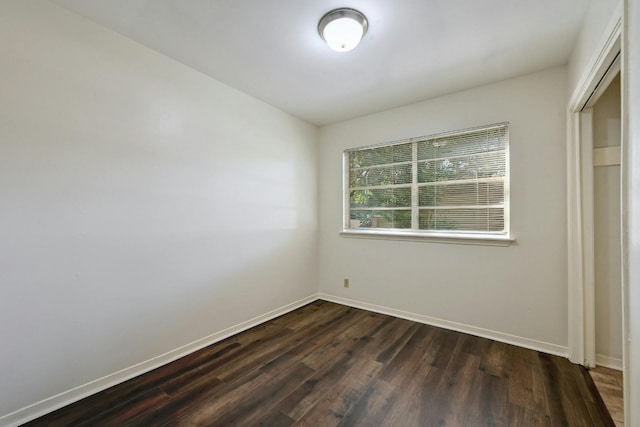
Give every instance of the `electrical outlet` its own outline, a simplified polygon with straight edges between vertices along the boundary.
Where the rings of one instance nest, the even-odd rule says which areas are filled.
[[[345,288],[349,288],[350,282],[348,278],[345,278],[344,281],[343,285]]]

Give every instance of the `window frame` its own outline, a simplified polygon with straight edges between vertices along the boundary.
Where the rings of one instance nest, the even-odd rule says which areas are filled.
[[[342,154],[343,170],[343,215],[341,235],[345,237],[368,238],[391,240],[419,240],[431,242],[507,246],[516,240],[511,236],[510,181],[510,122],[501,122],[492,124],[393,141],[345,149]],[[368,149],[374,149],[389,146],[412,143],[412,174],[417,174],[417,156],[415,152],[418,143],[423,141],[452,136],[457,136],[505,126],[507,138],[505,150],[504,203],[503,209],[504,217],[504,231],[440,230],[427,230],[391,228],[350,228],[351,201],[350,196],[350,170],[349,157],[350,153]],[[419,183],[412,181],[411,209],[413,217],[419,209],[416,191]]]

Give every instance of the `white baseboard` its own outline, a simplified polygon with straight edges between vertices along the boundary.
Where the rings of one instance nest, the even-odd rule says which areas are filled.
[[[150,371],[224,339],[294,310],[318,299],[318,294],[314,294],[307,297],[223,330],[212,334],[153,358],[61,393],[0,417],[0,426],[14,427],[35,419],[46,414],[113,386]]]
[[[427,316],[354,300],[327,294],[319,293],[319,299],[353,307],[393,316],[425,324],[465,333],[506,343],[563,357],[568,357],[568,348],[554,344],[513,335],[469,325]]]
[[[601,354],[596,354],[596,366],[601,366],[621,371],[623,370],[623,363],[622,359],[616,358]]]

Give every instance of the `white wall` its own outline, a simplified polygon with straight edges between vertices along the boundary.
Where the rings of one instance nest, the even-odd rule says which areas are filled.
[[[601,45],[604,45],[604,38],[609,35],[608,29],[621,16],[622,10],[622,0],[591,0],[579,35],[573,50],[571,56],[568,66],[568,81],[569,95],[573,92],[582,77],[588,73],[592,64],[595,63],[595,57],[600,51]]]
[[[317,290],[317,211],[316,128],[45,1],[12,0],[0,2],[0,377],[0,416],[135,364],[314,294]]]
[[[319,148],[320,200],[320,292],[421,315],[486,329],[493,336],[513,335],[520,342],[531,345],[533,341],[551,345],[544,348],[565,352],[567,343],[567,294],[565,138],[566,68],[562,67],[458,93],[373,115],[321,128]],[[339,235],[342,222],[342,151],[348,148],[494,123],[510,121],[512,233],[518,241],[510,247],[469,246],[450,244],[347,238]],[[343,278],[351,278],[350,289],[343,288]]]
[[[594,166],[594,247],[596,351],[598,364],[620,369],[622,365],[622,307],[621,284],[621,267],[620,202],[620,165]],[[593,126],[594,148],[613,147],[621,147],[621,108],[620,81],[619,77],[614,79],[593,107]]]

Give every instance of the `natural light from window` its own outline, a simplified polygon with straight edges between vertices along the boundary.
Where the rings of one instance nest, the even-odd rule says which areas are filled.
[[[344,154],[345,181],[344,186],[344,232],[351,233],[413,235],[417,236],[498,238],[509,238],[509,131],[508,122],[486,126],[389,143],[346,150]]]

